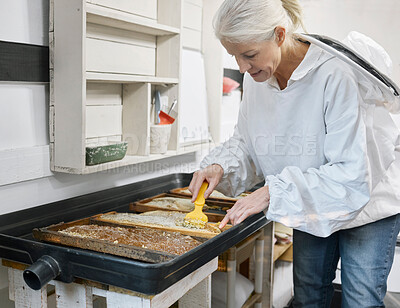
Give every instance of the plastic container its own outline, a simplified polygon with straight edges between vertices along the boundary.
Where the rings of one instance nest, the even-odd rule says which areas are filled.
[[[126,155],[127,149],[127,142],[122,142],[118,143],[113,143],[104,145],[90,146],[86,146],[86,166],[94,165],[122,159]]]

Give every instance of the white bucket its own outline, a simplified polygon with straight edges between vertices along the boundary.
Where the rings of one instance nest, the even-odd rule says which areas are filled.
[[[171,131],[171,124],[165,124],[161,125],[151,125],[150,130],[150,153],[153,154],[162,154],[167,152],[170,137]]]

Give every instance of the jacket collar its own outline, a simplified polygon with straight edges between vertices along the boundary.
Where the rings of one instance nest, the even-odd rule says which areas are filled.
[[[288,81],[287,88],[291,86],[294,82],[299,80],[303,78],[312,71],[321,65],[328,60],[334,57],[328,53],[324,52],[321,48],[311,43],[310,46],[304,58],[297,68],[294,71]],[[275,88],[280,89],[276,78],[273,76],[266,82],[271,86]]]

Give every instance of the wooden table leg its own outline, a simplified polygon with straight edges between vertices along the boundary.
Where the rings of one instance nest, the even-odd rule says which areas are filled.
[[[179,308],[194,308],[192,307],[201,308],[211,308],[211,275],[210,275],[202,281],[193,288],[186,293],[178,302]]]
[[[273,294],[272,289],[273,283],[272,285],[273,269],[273,251],[274,227],[274,223],[270,221],[264,228],[264,243],[263,264],[264,262],[263,271],[263,292],[262,307],[267,308],[271,308],[273,299],[272,294]]]
[[[262,234],[261,238],[257,239],[255,245],[255,290],[254,288],[255,293],[262,294],[263,290],[263,273],[264,251],[264,237]],[[262,306],[262,302],[263,298],[261,296],[261,301],[256,303],[254,307],[257,308],[261,308]]]
[[[235,296],[236,274],[237,261],[236,256],[236,248],[235,246],[228,249],[227,271],[227,308],[231,308],[235,307]]]
[[[87,286],[75,283],[65,283],[58,281],[54,281],[56,296],[56,307],[59,308],[93,308],[92,292],[92,288]]]

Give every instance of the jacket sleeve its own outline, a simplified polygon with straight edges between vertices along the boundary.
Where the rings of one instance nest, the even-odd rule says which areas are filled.
[[[366,147],[366,128],[363,118],[364,111],[360,103],[361,98],[356,81],[345,73],[341,74],[332,74],[327,82],[324,95],[324,108],[326,133],[323,146],[326,163],[318,168],[310,168],[303,172],[297,167],[287,166],[280,174],[267,176],[265,184],[269,186],[270,196],[270,204],[267,214],[267,218],[317,236],[325,237],[342,228],[357,216],[370,199],[370,167]]]
[[[246,109],[247,100],[246,85],[246,78],[245,76],[244,86],[245,92],[241,103],[237,125],[235,127],[233,136],[221,145],[212,150],[200,163],[200,167],[204,168],[212,164],[219,164],[223,168],[224,173],[222,178],[216,189],[228,196],[236,196],[244,191],[253,187],[264,180],[264,178],[257,163],[252,160],[248,147],[252,145],[247,135],[246,122],[247,124]]]

